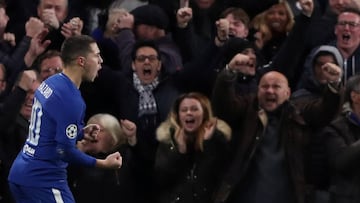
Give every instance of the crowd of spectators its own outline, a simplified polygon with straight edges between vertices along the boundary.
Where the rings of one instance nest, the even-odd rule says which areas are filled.
[[[222,202],[226,203],[245,202],[323,203],[332,202],[360,202],[359,148],[360,116],[357,107],[360,90],[360,4],[355,0],[128,0],[87,1],[82,0],[0,0],[0,203],[13,203],[7,184],[8,174],[12,163],[27,137],[34,92],[41,82],[62,71],[61,46],[65,39],[79,35],[89,35],[97,42],[103,62],[94,83],[85,82],[79,87],[86,106],[85,121],[102,125],[116,144],[92,151],[91,143],[78,143],[78,149],[101,158],[115,151],[119,151],[123,161],[122,168],[114,170],[88,169],[70,165],[68,182],[76,202],[186,202]],[[125,133],[124,126],[131,126],[135,133]]]

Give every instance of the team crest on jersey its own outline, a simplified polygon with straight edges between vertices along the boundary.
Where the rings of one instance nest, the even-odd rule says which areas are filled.
[[[70,124],[66,129],[66,134],[69,139],[73,139],[76,138],[77,134],[77,126],[74,124]]]

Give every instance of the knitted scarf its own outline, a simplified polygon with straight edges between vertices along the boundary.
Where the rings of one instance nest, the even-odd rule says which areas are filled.
[[[158,86],[159,82],[157,76],[154,81],[149,84],[143,85],[138,77],[136,73],[133,73],[133,80],[135,89],[138,91],[139,95],[139,111],[138,115],[139,117],[145,114],[153,114],[157,113],[157,107],[155,99],[152,91]]]

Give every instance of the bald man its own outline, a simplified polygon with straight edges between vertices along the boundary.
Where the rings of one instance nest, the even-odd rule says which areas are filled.
[[[282,73],[275,71],[268,72],[261,76],[258,85],[257,94],[245,95],[240,95],[235,92],[234,85],[237,79],[237,71],[247,69],[247,57],[241,54],[236,56],[218,76],[214,89],[212,102],[216,115],[230,124],[233,130],[233,145],[234,155],[228,171],[226,172],[219,190],[216,194],[216,202],[224,202],[228,203],[239,202],[253,203],[257,202],[266,203],[274,202],[281,203],[305,203],[305,195],[304,152],[308,137],[307,130],[312,126],[324,126],[335,116],[340,105],[339,82],[341,75],[340,69],[323,69],[329,77],[329,84],[321,98],[311,100],[301,103],[295,103],[290,100],[291,91],[287,79]]]

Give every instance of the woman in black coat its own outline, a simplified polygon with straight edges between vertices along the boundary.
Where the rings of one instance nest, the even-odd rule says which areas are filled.
[[[197,202],[207,203],[211,202],[213,192],[227,164],[228,150],[228,144],[231,134],[231,129],[224,121],[217,119],[213,116],[210,103],[207,97],[198,93],[188,93],[181,96],[176,100],[167,120],[161,124],[157,130],[157,137],[159,144],[155,160],[154,171],[155,184],[154,191],[155,202],[159,203],[178,202],[190,203]]]

